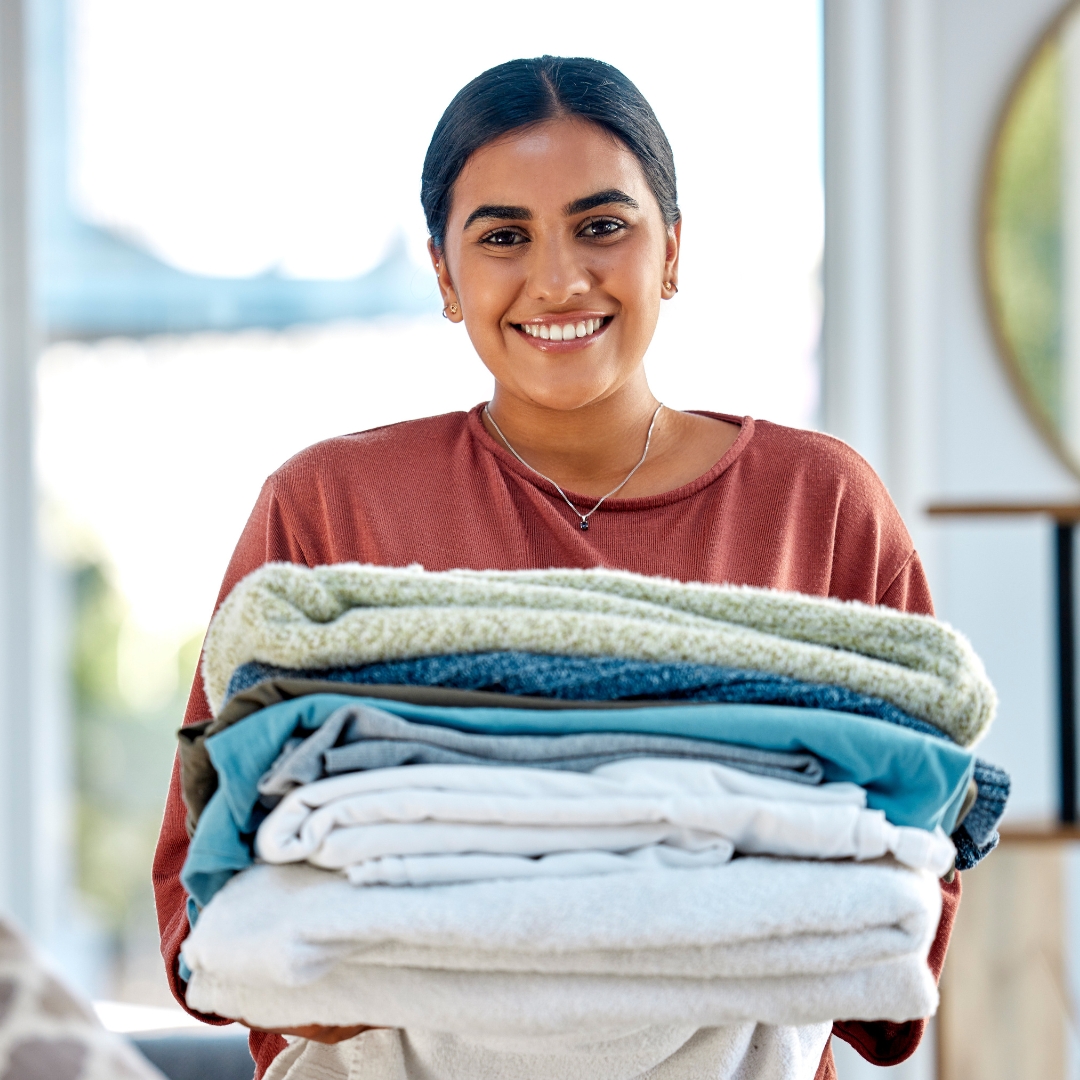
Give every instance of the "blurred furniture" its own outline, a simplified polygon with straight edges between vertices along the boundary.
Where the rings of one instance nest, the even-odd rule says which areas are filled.
[[[1077,1031],[1077,1015],[1070,988],[1067,963],[1066,860],[1069,846],[1080,840],[1078,827],[1050,826],[1045,828],[1002,830],[1002,843],[992,857],[963,877],[963,897],[941,982],[942,1000],[938,1015],[938,1080],[1066,1080],[1069,1036]]]
[[[221,1035],[186,1032],[148,1033],[135,1036],[131,1039],[143,1055],[171,1080],[253,1080],[254,1064],[249,1052],[246,1033]]]
[[[979,503],[942,503],[930,504],[926,512],[933,517],[1039,516],[1051,518],[1055,524],[1055,583],[1057,616],[1058,730],[1059,822],[1069,826],[1077,821],[1076,659],[1074,547],[1076,526],[1080,519],[1080,504],[987,502]]]

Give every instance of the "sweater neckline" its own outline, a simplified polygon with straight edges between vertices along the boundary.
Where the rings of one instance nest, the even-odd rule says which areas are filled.
[[[652,495],[627,498],[614,497],[604,502],[599,512],[606,510],[627,512],[651,509],[680,501],[697,493],[717,480],[740,456],[754,435],[755,422],[751,416],[740,416],[703,410],[685,410],[693,413],[739,425],[740,431],[735,441],[711,468],[696,478],[678,487]],[[481,414],[486,403],[482,402],[466,413],[469,432],[483,449],[496,458],[502,467],[511,471],[536,487],[558,498],[558,492],[553,485],[528,469],[489,434],[482,421]],[[563,488],[567,497],[574,503],[589,504],[596,498]]]

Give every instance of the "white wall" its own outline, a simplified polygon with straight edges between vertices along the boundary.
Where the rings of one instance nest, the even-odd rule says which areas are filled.
[[[970,635],[1001,695],[1000,716],[981,750],[1013,771],[1012,818],[1052,816],[1056,800],[1052,529],[1044,520],[933,523],[921,512],[932,499],[1078,499],[1080,484],[1047,449],[1012,392],[985,319],[978,272],[978,209],[982,172],[998,111],[1028,51],[1061,4],[1055,0],[826,0],[826,239],[825,425],[864,452],[881,472],[905,515],[928,568],[939,614]]]
[[[941,328],[938,362],[939,418],[938,495],[950,497],[1077,498],[1079,484],[1045,447],[1012,392],[990,335],[978,284],[977,200],[992,127],[1013,77],[1043,27],[1061,6],[1058,0],[950,0],[939,8],[941,103],[939,111]],[[983,752],[1009,767],[1016,781],[1010,814],[1015,818],[1052,815],[1056,796],[1055,694],[1051,531],[1046,523],[1001,523],[940,527],[935,583],[942,615],[966,631],[984,658],[1002,699],[998,720]]]

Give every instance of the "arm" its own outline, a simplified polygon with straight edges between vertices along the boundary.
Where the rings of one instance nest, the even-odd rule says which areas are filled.
[[[170,987],[178,1002],[186,1009],[185,994],[186,986],[179,977],[178,964],[181,945],[189,931],[186,909],[187,896],[178,878],[189,848],[185,825],[185,811],[179,783],[179,764],[177,759],[174,766],[153,866],[153,882],[163,957]],[[237,582],[261,565],[271,561],[307,562],[303,550],[287,526],[271,478],[265,484],[231,559],[215,605],[215,611]],[[209,718],[211,713],[202,678],[200,659],[183,721],[185,725]],[[252,1052],[263,1068],[285,1045],[280,1036],[252,1036]],[[229,1023],[224,1018],[195,1014],[211,1025]],[[266,1045],[269,1039],[276,1043],[273,1047]]]
[[[927,1021],[920,1019],[901,1023],[886,1021],[840,1021],[834,1024],[833,1035],[852,1045],[863,1058],[877,1066],[890,1066],[898,1064],[912,1055],[922,1040]],[[880,596],[878,603],[908,612],[933,615],[933,605],[927,580],[917,553],[913,552]],[[942,911],[935,939],[930,949],[928,963],[935,980],[939,981],[961,896],[960,874],[955,874],[951,882],[941,881]],[[827,1046],[816,1080],[830,1080],[835,1076],[831,1048]]]
[[[189,931],[186,907],[187,897],[179,878],[189,845],[185,824],[186,813],[180,789],[179,762],[176,758],[153,866],[153,882],[163,957],[171,992],[184,1009],[207,1023],[219,1025],[233,1022],[225,1018],[196,1013],[188,1008],[185,1000],[186,984],[180,979],[178,967],[181,946]],[[232,589],[242,578],[267,562],[286,561],[310,566],[314,562],[297,536],[276,493],[274,476],[265,484],[230,561],[215,606],[215,612]],[[366,1028],[323,1028],[314,1026],[280,1033],[253,1029],[248,1042],[260,1076],[286,1044],[281,1034],[294,1034],[331,1044],[356,1035]],[[184,726],[209,718],[211,713],[202,676],[200,659],[183,721]]]

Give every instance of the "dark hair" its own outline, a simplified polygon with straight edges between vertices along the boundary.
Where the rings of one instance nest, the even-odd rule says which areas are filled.
[[[667,225],[679,221],[674,162],[670,144],[648,102],[634,84],[615,67],[594,59],[544,56],[538,58],[513,60],[485,71],[459,91],[443,114],[429,143],[422,174],[421,199],[430,233],[437,248],[443,246],[454,184],[471,154],[506,133],[561,116],[579,116],[610,131],[637,157]]]

